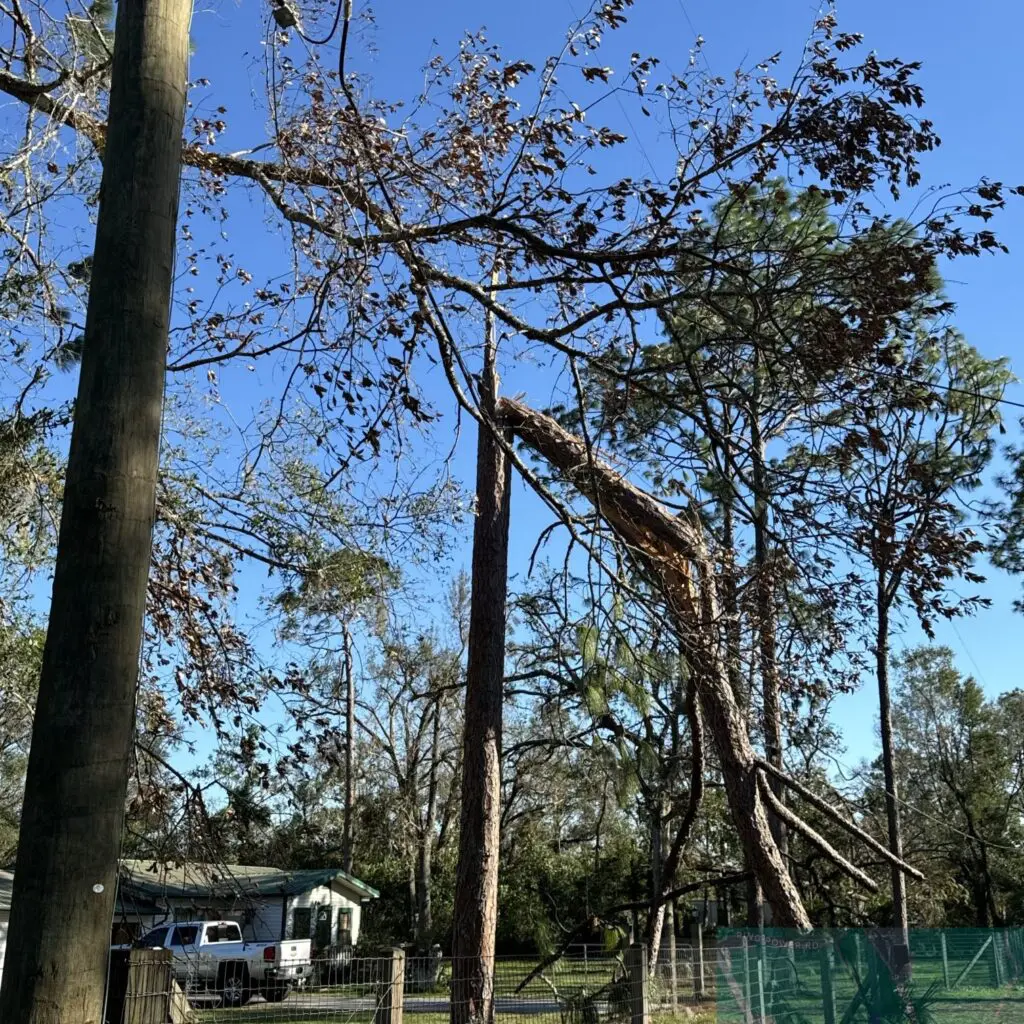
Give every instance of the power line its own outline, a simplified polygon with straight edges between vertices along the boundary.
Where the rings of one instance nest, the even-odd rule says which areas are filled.
[[[1019,409],[1024,411],[1024,402],[1020,402],[1004,397],[986,394],[980,391],[929,381],[884,370],[880,368],[874,368],[870,371],[878,376],[907,381],[925,387],[931,387],[952,394],[957,394]]]
[[[913,812],[954,834],[973,842],[979,842],[992,849],[1007,852],[1019,852],[1018,847],[994,842],[977,835],[972,835],[951,824],[946,820],[937,817],[908,802],[897,794],[890,792],[883,784],[881,788],[884,795],[893,799],[904,808]],[[851,778],[863,779],[864,773],[859,769],[855,769],[832,753],[831,759],[841,768],[850,773]]]
[[[949,622],[960,644],[973,667],[982,686],[987,690],[988,688],[979,665],[978,664],[963,638],[955,621],[950,618]]]

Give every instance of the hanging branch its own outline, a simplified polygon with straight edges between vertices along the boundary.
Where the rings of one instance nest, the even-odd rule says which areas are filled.
[[[758,776],[758,785],[762,798],[773,813],[782,822],[800,834],[852,879],[872,892],[877,892],[879,887],[868,875],[849,861],[841,854],[821,835],[778,799],[772,791],[764,774]]]
[[[767,773],[775,776],[786,786],[835,824],[849,833],[896,867],[920,881],[926,881],[924,874],[897,856],[858,825],[845,817],[818,795],[767,761],[760,761],[759,766]]]

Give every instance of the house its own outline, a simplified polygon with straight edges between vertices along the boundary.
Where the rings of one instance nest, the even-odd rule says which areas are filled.
[[[113,944],[129,943],[164,922],[201,918],[238,920],[247,939],[269,941],[291,938],[311,938],[316,953],[330,946],[351,947],[358,943],[363,905],[379,895],[374,888],[336,868],[288,871],[277,868],[193,863],[157,863],[146,860],[122,861],[112,933]],[[0,977],[2,973],[14,875],[0,870]]]
[[[380,895],[375,889],[337,868],[286,870],[270,867],[128,860],[122,862],[115,933],[120,930],[122,940],[133,938],[166,921],[205,918],[237,919],[246,938],[256,941],[312,938],[314,952],[333,946],[352,947],[358,942],[363,905]]]

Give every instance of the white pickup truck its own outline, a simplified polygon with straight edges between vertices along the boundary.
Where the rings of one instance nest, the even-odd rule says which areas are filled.
[[[180,921],[157,927],[134,943],[135,948],[165,948],[172,952],[175,978],[189,997],[211,994],[220,996],[225,1006],[245,1005],[256,993],[270,1002],[279,1002],[285,999],[293,987],[304,983],[312,973],[310,939],[279,942],[248,942],[243,940],[240,927],[235,921]]]

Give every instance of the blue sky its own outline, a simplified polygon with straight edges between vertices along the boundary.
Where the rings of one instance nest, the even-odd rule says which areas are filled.
[[[1011,182],[1024,181],[1024,141],[1019,54],[1024,31],[1024,5],[1010,0],[988,0],[970,5],[948,0],[859,1],[838,5],[841,28],[861,32],[879,53],[922,61],[928,116],[935,121],[945,144],[922,164],[926,184],[969,184],[983,174]],[[373,42],[373,56],[360,44],[352,48],[353,65],[374,75],[379,95],[411,95],[421,84],[420,68],[433,52],[452,53],[463,30],[484,27],[509,57],[539,61],[561,45],[566,25],[583,6],[576,0],[522,0],[518,3],[424,2],[384,0],[375,7],[375,28],[361,29],[357,42]],[[738,63],[748,64],[777,50],[796,55],[810,30],[817,8],[804,0],[709,2],[705,0],[639,0],[616,46],[659,54],[669,69],[685,67],[695,34],[704,36],[706,58],[715,71],[726,74]],[[198,6],[194,24],[193,76],[211,78],[211,94],[229,110],[225,150],[246,148],[264,138],[263,114],[253,96],[261,98],[266,8],[251,1],[214,0],[213,6]],[[1010,356],[1017,367],[1021,362],[1019,294],[1024,265],[1024,204],[1017,203],[995,225],[1012,254],[955,264],[948,288],[959,304],[958,326],[986,356]],[[1022,622],[1010,608],[1020,586],[994,571],[986,590],[994,606],[973,619],[938,626],[938,640],[954,649],[962,670],[975,675],[990,694],[1022,684],[1017,642]],[[875,699],[869,683],[860,693],[840,700],[835,713],[852,762],[871,753],[875,745]],[[549,521],[536,501],[519,490],[515,497],[512,572],[521,574],[539,529]],[[249,269],[260,271],[261,252],[274,243],[255,204],[248,225],[236,214],[230,227],[233,243],[245,253]],[[508,389],[527,389],[535,405],[551,398],[551,386],[539,369],[510,366]],[[643,152],[657,160],[662,144],[651,125],[622,125],[628,135],[640,127]],[[456,465],[471,484],[473,431],[465,431]],[[271,383],[261,375],[237,378],[230,388],[238,399],[251,400],[243,391]],[[919,642],[919,630],[908,628],[901,642]],[[1014,386],[1008,397],[1024,402],[1024,389]],[[1016,412],[1008,408],[1012,437],[1016,436]],[[455,564],[468,564],[468,550],[455,554]],[[442,393],[442,382],[428,384]]]

